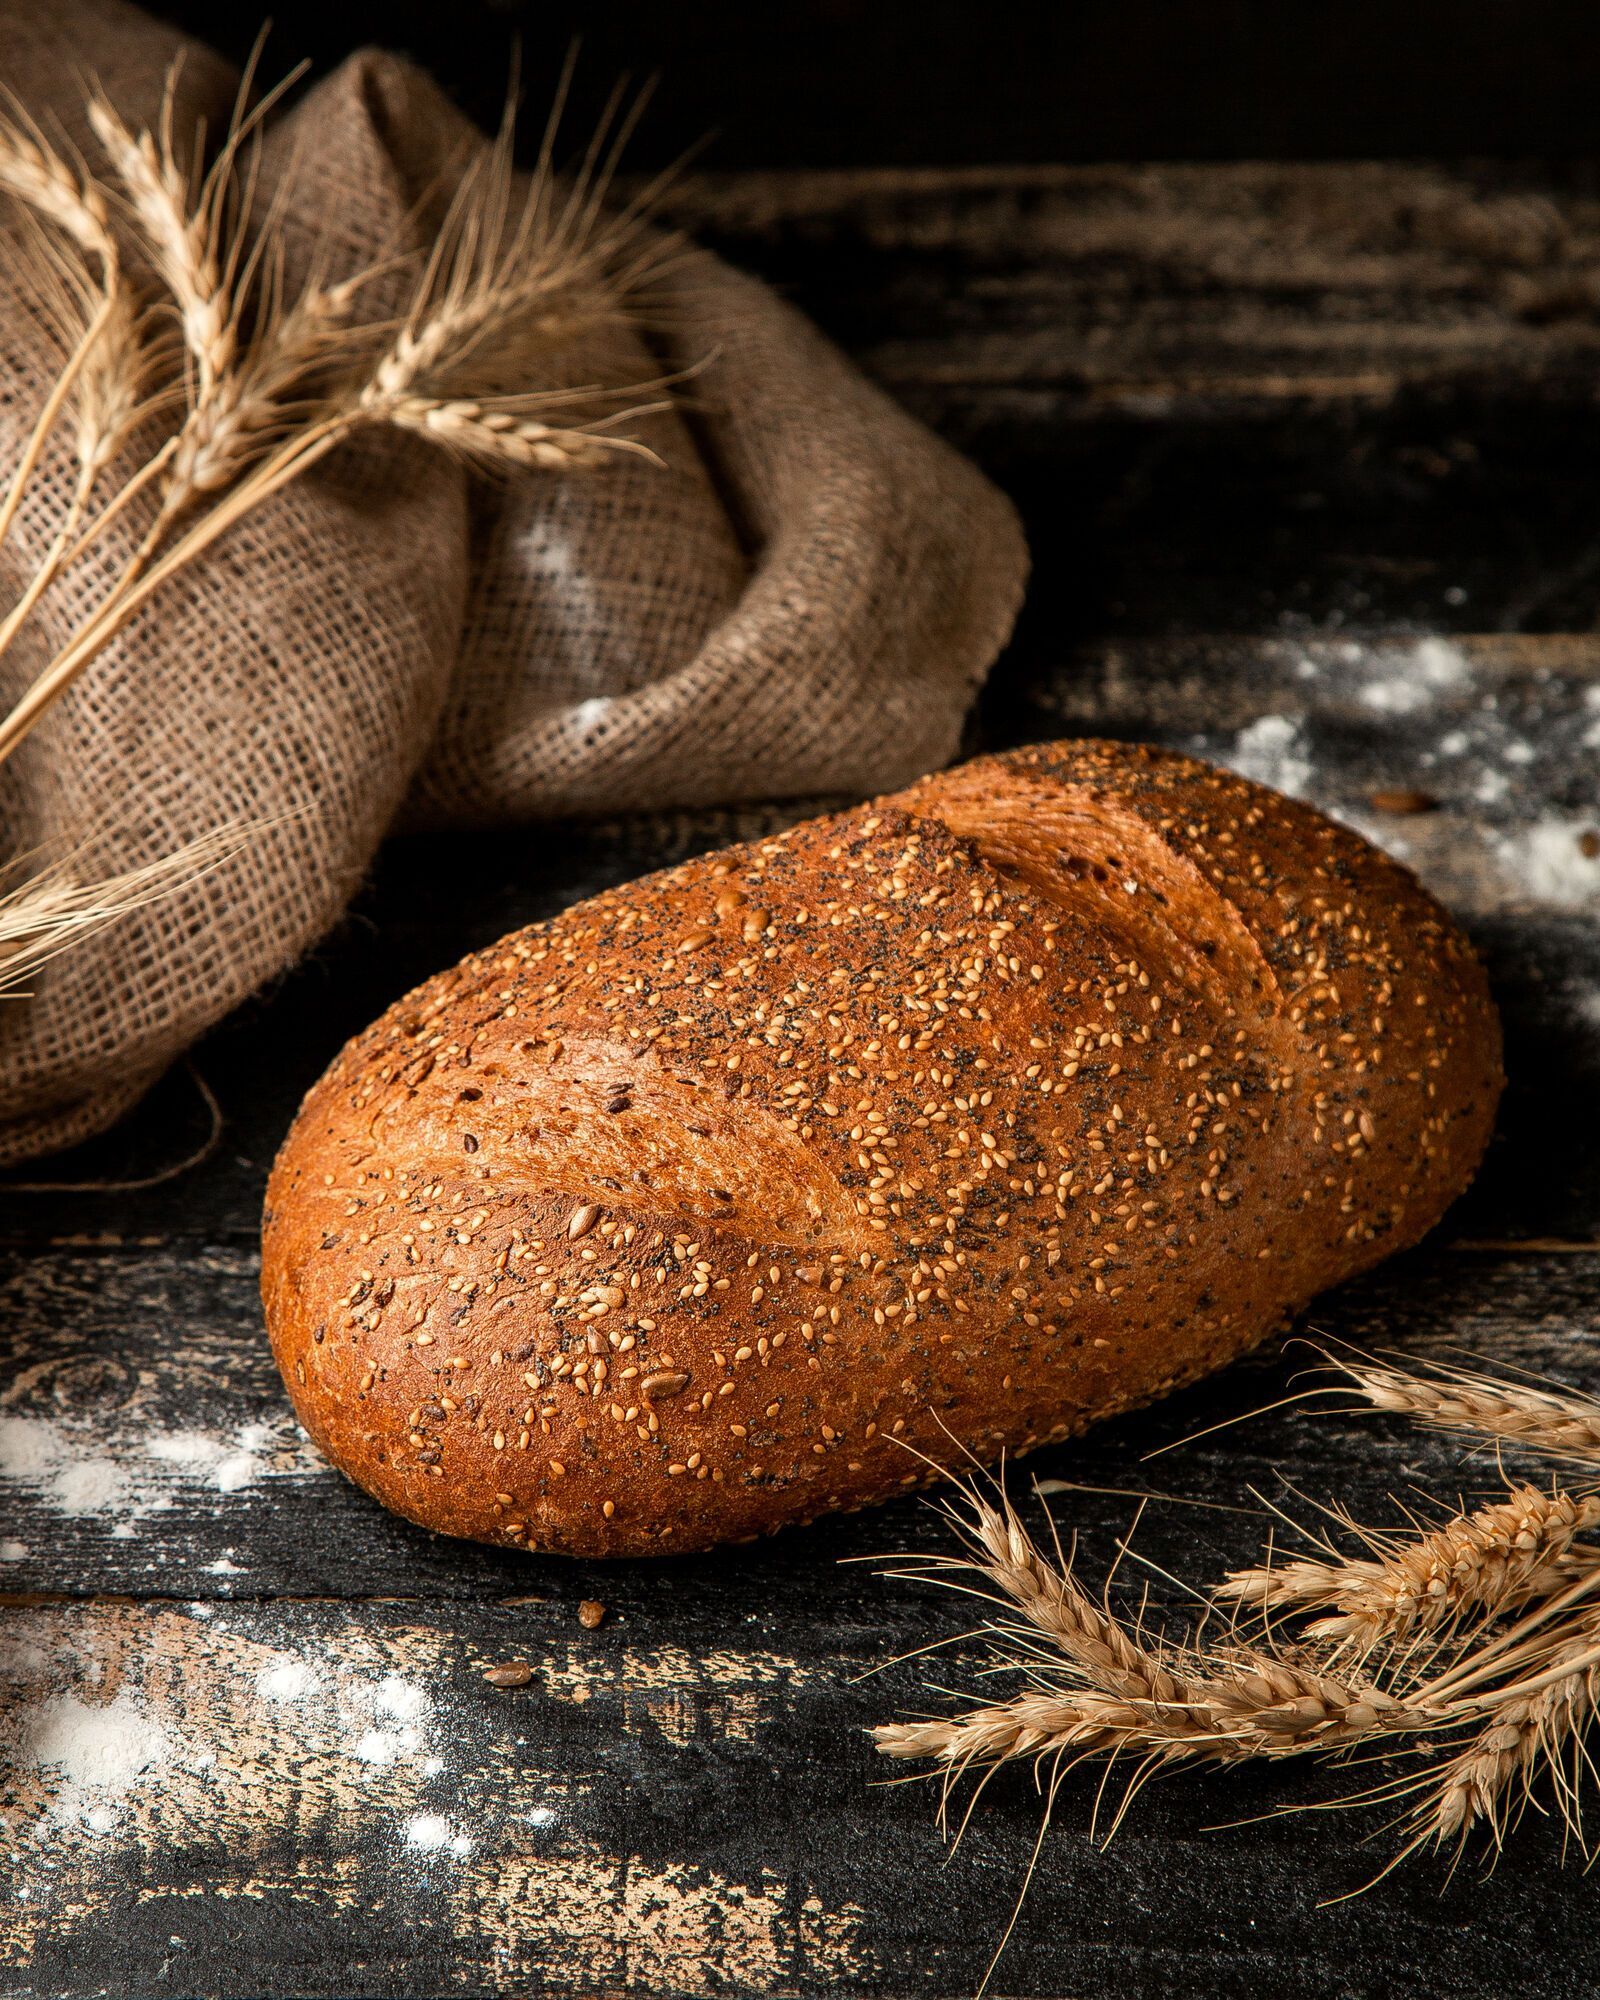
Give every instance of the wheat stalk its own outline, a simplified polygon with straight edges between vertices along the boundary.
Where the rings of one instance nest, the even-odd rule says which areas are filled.
[[[102,311],[84,315],[84,353],[79,363],[77,445],[85,479],[91,485],[128,437],[148,379],[152,354],[148,328],[134,286],[127,274],[113,225],[109,193],[85,168],[50,145],[37,125],[14,105],[12,118],[0,121],[0,191],[66,238],[78,253],[80,268],[97,276]]]
[[[634,439],[608,437],[599,424],[587,427],[555,427],[506,408],[469,400],[400,396],[384,402],[380,421],[425,437],[432,442],[492,466],[526,469],[563,469],[592,465],[621,449],[659,463],[655,453]],[[656,404],[639,406],[624,414],[633,418],[667,406]]]
[[[74,284],[40,232],[24,237],[21,269],[38,284],[46,310],[52,309],[67,348],[65,360],[43,403],[0,503],[0,543],[8,536],[53,427],[98,353],[114,365],[109,353],[126,318],[126,291],[115,241],[110,233],[104,197],[91,181],[75,172],[33,129],[0,121],[0,190],[22,205],[22,215],[59,230],[78,253],[84,274],[98,273],[99,300],[87,315],[79,312],[82,289]]]
[[[1600,1401],[1577,1393],[1542,1390],[1523,1383],[1498,1380],[1466,1370],[1437,1365],[1427,1374],[1331,1357],[1374,1409],[1404,1416],[1428,1428],[1467,1433],[1512,1443],[1544,1456],[1587,1464],[1600,1464]]]
[[[1497,1848],[1502,1842],[1512,1804],[1526,1805],[1541,1769],[1550,1775],[1568,1829],[1582,1842],[1579,1784],[1583,1763],[1583,1739],[1593,1721],[1600,1684],[1596,1655],[1600,1620],[1593,1614],[1577,1622],[1569,1637],[1552,1645],[1546,1662],[1552,1676],[1533,1692],[1510,1692],[1495,1700],[1482,1727],[1427,1783],[1424,1796],[1410,1818],[1415,1843],[1462,1844],[1479,1824],[1488,1824]]]
[[[1026,1630],[1004,1620],[988,1620],[985,1630],[1002,1662],[1036,1675],[1042,1662],[1051,1683],[1047,1697],[1030,1688],[1012,1704],[989,1704],[955,1719],[945,1748],[938,1720],[919,1723],[910,1737],[896,1724],[876,1734],[885,1753],[985,1761],[1071,1749],[1150,1751],[1169,1762],[1185,1756],[1227,1760],[1245,1756],[1284,1756],[1367,1737],[1416,1721],[1408,1704],[1370,1685],[1258,1647],[1234,1646],[1205,1653],[1192,1645],[1152,1644],[1083,1592],[1067,1559],[1046,1557],[1002,1492],[996,1504],[970,1484],[962,1490],[970,1515],[948,1508],[969,1547],[963,1557],[914,1559],[893,1565],[887,1574],[937,1581],[1021,1613]],[[1026,1753],[1006,1741],[1007,1727],[1039,1741]],[[1049,1698],[1062,1703],[1046,1729]],[[1052,1651],[1042,1655],[1033,1634],[1048,1642]]]
[[[74,441],[80,469],[56,532],[18,599],[0,622],[0,654],[77,552],[73,545],[99,479],[144,423],[157,415],[171,395],[154,382],[165,349],[119,266],[104,269],[98,290],[81,264],[70,266],[36,226],[23,237],[21,267],[58,328],[77,330],[71,354],[43,408],[0,513],[0,537],[9,528],[49,432],[66,400],[74,406]],[[102,515],[102,529],[130,496],[126,488]]]
[[[223,201],[230,150],[225,146],[219,172],[203,177],[197,185],[179,164],[173,138],[176,80],[174,72],[163,95],[158,132],[131,130],[102,93],[91,95],[87,109],[92,130],[123,189],[143,246],[176,306],[184,343],[197,371],[196,405],[204,402],[225,378],[240,349],[240,301],[225,277]]]
[[[513,213],[509,131],[462,183],[433,254],[423,262],[398,325],[362,319],[355,310],[378,265],[331,284],[314,273],[295,297],[283,298],[270,209],[253,251],[246,246],[243,158],[261,112],[237,115],[214,164],[203,174],[182,165],[174,138],[175,73],[153,130],[133,130],[101,93],[89,102],[90,122],[119,192],[53,144],[18,110],[0,120],[0,194],[14,203],[35,292],[62,337],[63,359],[0,502],[0,541],[11,528],[57,423],[71,407],[78,476],[51,542],[0,627],[3,654],[51,586],[147,493],[155,496],[149,524],[99,600],[0,724],[1,761],[166,581],[357,430],[382,423],[493,466],[566,471],[642,445],[608,431],[643,409],[565,426],[550,419],[595,392],[526,388],[547,355],[622,305],[622,293],[644,273],[646,260],[628,255],[630,220],[600,225],[593,171],[560,197],[545,149],[526,204]],[[56,954],[141,906],[187,885],[257,831],[227,827],[148,867],[89,881],[69,857],[0,894],[0,995],[15,997]],[[184,416],[90,517],[90,500],[104,474],[174,397]],[[168,303],[147,298],[129,271],[119,233]]]
[[[12,99],[9,116],[0,121],[0,192],[6,193],[56,227],[99,265],[119,262],[107,191],[87,170],[76,166],[46,140],[41,130]]]

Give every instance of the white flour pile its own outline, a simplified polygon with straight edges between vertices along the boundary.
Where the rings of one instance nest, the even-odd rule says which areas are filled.
[[[76,1822],[94,1833],[111,1832],[119,1822],[121,1805],[140,1783],[159,1782],[163,1769],[181,1758],[194,1770],[210,1761],[205,1752],[186,1759],[163,1728],[144,1710],[133,1693],[125,1690],[103,1706],[86,1703],[68,1693],[47,1698],[33,1713],[22,1735],[23,1762],[50,1773],[59,1782],[48,1811],[54,1822]]]

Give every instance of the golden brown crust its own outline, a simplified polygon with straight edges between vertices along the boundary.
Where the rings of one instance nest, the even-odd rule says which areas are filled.
[[[1467,1182],[1487,1140],[1500,1083],[1500,1033],[1481,970],[1459,931],[1403,868],[1309,809],[1190,759],[1084,741],[989,757],[870,805],[619,888],[505,940],[423,985],[351,1043],[309,1095],[271,1176],[262,1287],[274,1349],[303,1423],[334,1462],[392,1508],[440,1531],[531,1548],[622,1555],[697,1549],[890,1496],[960,1444],[986,1459],[1068,1434],[1232,1358],[1324,1288],[1422,1236]]]

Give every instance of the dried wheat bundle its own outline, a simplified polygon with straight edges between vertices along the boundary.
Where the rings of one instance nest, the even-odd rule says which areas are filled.
[[[0,0],[0,278],[8,393],[0,401],[0,510],[13,500],[0,569],[0,855],[88,843],[99,817],[120,830],[86,851],[93,876],[151,863],[223,822],[278,813],[285,823],[194,891],[139,911],[57,961],[0,1023],[0,1163],[16,1166],[107,1128],[197,1037],[327,935],[396,826],[474,829],[754,799],[878,793],[944,762],[1019,605],[1027,557],[1015,511],[981,474],[865,377],[785,298],[659,225],[657,187],[612,175],[638,102],[622,92],[579,158],[554,132],[513,177],[508,134],[487,140],[415,64],[375,49],[357,51],[266,116],[234,116],[237,80],[223,57],[120,0]],[[708,375],[692,411],[666,387]],[[50,272],[38,283],[16,248],[26,237]]]
[[[148,488],[158,499],[149,528],[104,595],[0,724],[0,762],[160,587],[242,519],[363,427],[389,424],[489,465],[569,471],[619,452],[651,453],[616,428],[659,404],[560,420],[597,400],[594,389],[527,390],[545,356],[607,317],[659,267],[663,249],[639,230],[637,203],[609,218],[602,205],[626,123],[606,154],[597,145],[571,181],[557,181],[546,146],[526,197],[513,201],[510,129],[463,176],[429,256],[419,260],[400,320],[364,316],[360,304],[382,264],[327,285],[315,273],[286,297],[272,239],[273,217],[250,229],[251,147],[270,96],[248,114],[242,104],[215,159],[204,171],[185,164],[174,128],[175,87],[170,82],[155,129],[132,129],[103,95],[91,98],[88,116],[104,159],[101,173],[67,157],[21,117],[0,118],[0,196],[24,207],[45,239],[35,254],[52,269],[40,295],[59,318],[65,361],[0,505],[3,542],[53,426],[73,410],[82,475],[54,545],[0,628],[2,654],[51,584],[98,543],[110,521]],[[182,418],[91,514],[93,492],[161,405],[178,399]]]
[[[0,499],[0,544],[9,536],[56,426],[68,424],[79,471],[50,543],[0,622],[0,656],[10,648],[51,590],[105,540],[110,524],[139,504],[150,520],[106,588],[85,593],[88,608],[0,724],[1,763],[160,587],[260,505],[365,426],[393,425],[486,465],[568,472],[619,452],[651,453],[616,428],[654,405],[598,413],[594,390],[529,391],[545,356],[617,310],[658,269],[663,249],[638,229],[638,203],[608,219],[601,205],[627,121],[605,151],[604,130],[575,178],[558,181],[550,161],[553,120],[527,197],[514,199],[510,127],[464,174],[429,256],[417,260],[399,319],[363,310],[382,263],[329,284],[317,258],[297,291],[286,291],[273,211],[252,218],[253,146],[276,91],[236,118],[209,167],[188,165],[175,130],[175,72],[153,128],[129,126],[105,95],[92,94],[87,112],[102,158],[93,166],[56,145],[18,107],[0,118],[0,193],[33,295],[60,348],[60,367]],[[241,843],[236,827],[220,829],[151,866],[101,882],[81,882],[71,863],[55,863],[0,898],[0,994],[17,997],[47,960],[130,911],[181,888]]]
[[[959,1552],[897,1559],[886,1574],[943,1584],[983,1603],[984,1678],[1011,1677],[1017,1691],[952,1714],[884,1725],[872,1732],[882,1755],[931,1762],[943,1779],[942,1821],[961,1777],[1025,1759],[1040,1774],[1048,1819],[1064,1774],[1083,1759],[1129,1760],[1132,1777],[1106,1831],[1109,1838],[1146,1776],[1178,1764],[1296,1756],[1339,1758],[1360,1747],[1398,1761],[1397,1775],[1348,1803],[1398,1803],[1401,1856],[1427,1845],[1461,1848],[1481,1828],[1497,1850],[1509,1826],[1541,1788],[1586,1856],[1580,1793],[1589,1761],[1585,1740],[1600,1694],[1600,1550],[1581,1539],[1600,1522],[1600,1491],[1509,1484],[1502,1499],[1406,1534],[1365,1528],[1337,1509],[1330,1516],[1361,1553],[1345,1554],[1331,1533],[1313,1535],[1318,1555],[1235,1570],[1213,1594],[1209,1613],[1186,1635],[1149,1632],[1146,1606],[1129,1620],[1085,1591],[1059,1541],[1042,1550],[1004,1493],[967,1482],[945,1512],[963,1543]],[[1367,1403],[1429,1425],[1514,1444],[1536,1456],[1593,1467],[1600,1458],[1600,1404],[1586,1396],[1445,1367],[1419,1371],[1342,1357],[1332,1363]],[[1207,1637],[1213,1613],[1222,1613],[1223,1638]]]

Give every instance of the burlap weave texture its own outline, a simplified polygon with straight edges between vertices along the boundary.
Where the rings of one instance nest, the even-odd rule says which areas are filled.
[[[0,771],[0,857],[72,847],[85,876],[110,875],[157,860],[221,824],[274,817],[276,824],[198,882],[63,953],[24,999],[0,1002],[0,1165],[52,1150],[108,1126],[213,1021],[291,963],[336,920],[391,825],[485,825],[582,813],[889,788],[949,758],[970,699],[1012,624],[1027,562],[1013,511],[976,470],[896,407],[771,290],[697,250],[670,264],[648,338],[622,318],[561,369],[618,386],[697,368],[685,406],[648,419],[641,432],[666,464],[620,458],[594,471],[482,479],[424,442],[389,434],[346,446],[251,517],[154,599]],[[430,206],[481,141],[423,75],[395,57],[363,52],[305,95],[270,129],[263,160],[263,190],[277,188],[288,263],[331,244],[334,270],[355,268],[426,228]],[[0,0],[0,75],[30,113],[90,151],[82,79],[95,76],[129,121],[150,121],[180,48],[179,130],[225,127],[237,84],[224,63],[116,0]],[[14,464],[61,357],[4,244],[0,232],[0,474]],[[0,698],[9,706],[96,601],[150,517],[131,507],[98,554],[57,587],[0,667]],[[72,470],[66,438],[54,441],[0,558],[0,607],[15,600],[54,534]]]

